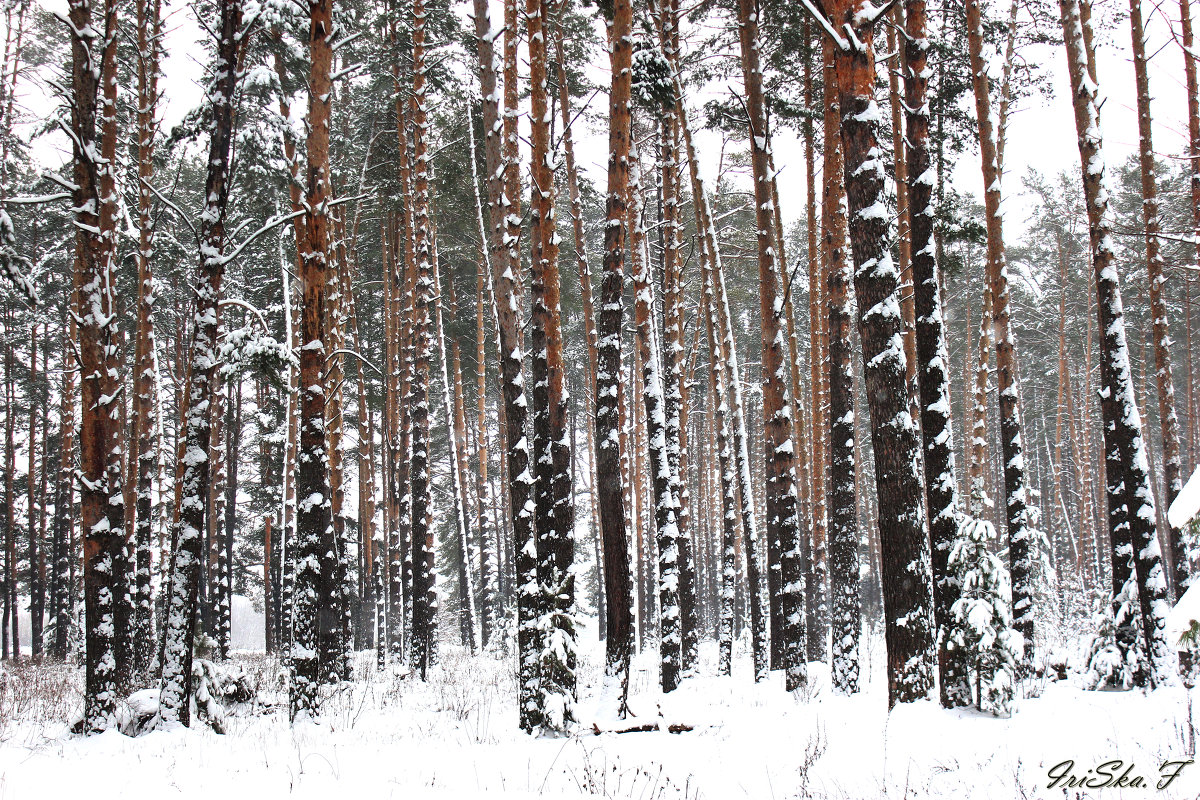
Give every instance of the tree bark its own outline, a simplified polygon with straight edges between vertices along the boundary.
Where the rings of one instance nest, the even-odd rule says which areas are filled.
[[[568,430],[567,408],[569,397],[565,382],[555,206],[554,157],[551,142],[552,115],[548,83],[547,17],[551,7],[547,0],[526,0],[526,19],[529,41],[531,100],[531,220],[532,356],[531,361],[537,545],[536,585],[540,592],[539,649],[539,725],[550,731],[564,732],[575,717],[575,631],[571,610],[574,603],[574,507],[571,501],[571,445]]]
[[[1088,217],[1096,284],[1098,321],[1103,343],[1101,409],[1103,415],[1115,584],[1121,562],[1132,559],[1142,627],[1150,659],[1152,686],[1174,682],[1174,658],[1165,636],[1165,617],[1169,606],[1167,585],[1155,528],[1155,514],[1139,412],[1134,397],[1119,280],[1111,236],[1101,136],[1096,102],[1097,84],[1090,77],[1086,43],[1087,27],[1080,18],[1080,0],[1060,0],[1061,21],[1066,45]],[[1122,615],[1117,607],[1118,645],[1125,657],[1133,638],[1121,633]],[[1132,603],[1132,592],[1126,589],[1128,602]],[[1133,548],[1126,555],[1124,543]]]
[[[611,67],[606,218],[600,310],[597,320],[597,366],[595,390],[598,495],[603,552],[607,618],[606,643],[605,698],[620,719],[626,716],[633,637],[631,580],[627,551],[626,510],[622,491],[619,404],[621,365],[621,333],[623,318],[623,294],[629,160],[632,131],[630,111],[631,90],[633,10],[630,0],[614,0],[610,16],[606,13]]]
[[[118,377],[120,373],[114,298],[117,200],[115,182],[116,132],[116,35],[118,23],[117,7],[106,2],[98,15],[89,0],[72,0],[68,10],[72,59],[71,115],[76,243],[78,336],[82,411],[80,434],[81,526],[84,537],[84,568],[86,652],[84,730],[95,734],[115,725],[116,694],[124,682],[117,650],[119,597],[125,595],[125,577],[118,569],[123,557],[124,509],[118,417]]]
[[[997,139],[993,124],[988,80],[982,53],[982,24],[980,0],[966,0],[969,49],[984,181],[987,236],[987,273],[992,303],[992,321],[995,337],[1000,413],[1001,454],[1004,465],[1005,502],[1011,578],[1013,628],[1024,636],[1024,667],[1030,666],[1034,641],[1034,583],[1039,534],[1030,528],[1027,507],[1029,500],[1023,444],[1024,430],[1020,406],[1020,394],[1015,335],[1010,320],[1008,279],[1001,211],[1001,174],[997,153]]]
[[[1165,490],[1164,504],[1168,508],[1182,490],[1181,463],[1181,434],[1176,408],[1170,349],[1170,330],[1168,312],[1163,295],[1166,279],[1159,235],[1161,230],[1152,133],[1151,100],[1141,2],[1137,0],[1130,0],[1130,20],[1136,85],[1139,139],[1139,159],[1152,334],[1154,346],[1154,366],[1162,444],[1162,461]],[[1176,597],[1181,595],[1188,576],[1187,549],[1180,530],[1168,525],[1171,583]]]
[[[934,616],[938,631],[938,666],[941,705],[947,708],[964,707],[973,702],[968,676],[961,659],[948,642],[953,607],[962,591],[947,562],[959,533],[960,512],[952,426],[948,348],[940,290],[940,274],[933,241],[933,183],[936,179],[929,150],[928,51],[929,46],[925,0],[907,0],[905,7],[904,66],[908,181],[912,261],[911,267],[915,299],[917,357],[919,366],[920,403],[926,477],[925,496],[929,517],[934,593]]]
[[[332,535],[333,529],[325,429],[326,291],[329,250],[329,202],[332,198],[329,170],[333,5],[332,0],[309,0],[308,134],[305,151],[303,217],[298,231],[299,279],[303,298],[300,331],[299,410],[299,442],[297,476],[296,541],[290,552],[294,560],[293,633],[289,695],[289,716],[293,720],[317,715],[317,686],[327,680],[337,681],[339,664],[329,663],[330,656],[339,652],[341,624],[335,579],[337,544]]]
[[[855,446],[851,284],[854,275],[846,245],[847,224],[840,129],[840,102],[832,42],[823,39],[824,100],[823,111],[825,146],[824,150],[821,222],[823,237],[820,266],[826,284],[828,347],[828,365],[821,365],[822,372],[827,371],[830,480],[828,490],[828,518],[832,643],[832,678],[834,690],[851,695],[859,690],[859,643],[862,627],[860,594],[859,537],[856,498],[857,464]],[[825,466],[813,462],[814,475]],[[819,359],[814,347],[813,359]]]
[[[843,32],[834,43],[844,159],[843,167],[849,207],[849,238],[855,266],[854,284],[874,451],[882,561],[889,692],[889,706],[925,699],[933,685],[934,643],[929,540],[922,511],[919,436],[909,411],[898,271],[890,258],[888,214],[883,204],[884,176],[879,139],[880,112],[874,98],[875,59],[872,38],[871,5],[861,0],[827,2],[833,27]]]
[[[750,125],[751,153],[755,196],[762,354],[761,361],[766,472],[765,514],[767,539],[779,541],[781,572],[781,612],[783,619],[783,665],[786,673],[785,686],[790,692],[806,684],[805,577],[800,568],[798,490],[796,484],[792,392],[788,384],[789,374],[785,366],[785,333],[779,317],[785,312],[781,289],[782,281],[776,259],[781,243],[775,241],[775,202],[771,191],[770,146],[761,76],[758,27],[759,10],[753,0],[738,0],[738,14],[743,74]]]
[[[153,505],[153,481],[157,468],[156,422],[155,418],[157,383],[154,307],[156,299],[154,288],[154,237],[153,197],[148,184],[154,177],[154,159],[158,122],[158,81],[161,50],[161,0],[138,0],[136,8],[137,26],[137,50],[138,130],[137,153],[138,160],[137,219],[139,242],[137,256],[138,276],[137,325],[134,368],[133,433],[136,444],[136,504],[135,513],[136,573],[134,625],[134,673],[145,676],[150,668],[154,650],[153,623],[154,618],[150,576]]]

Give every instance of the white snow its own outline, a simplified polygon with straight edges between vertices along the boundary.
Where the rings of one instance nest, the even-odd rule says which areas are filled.
[[[1169,508],[1167,514],[1169,525],[1180,530],[1200,514],[1200,467],[1197,467],[1176,498]]]
[[[1175,646],[1179,641],[1182,634],[1192,629],[1194,625],[1200,623],[1200,582],[1193,582],[1190,588],[1186,591],[1167,616],[1165,631],[1168,644]]]
[[[1071,759],[1078,774],[1117,758],[1154,786],[1163,761],[1186,758],[1187,704],[1181,687],[1151,692],[1086,692],[1068,682],[1047,683],[1040,698],[1016,699],[1016,714],[999,719],[970,710],[946,711],[927,701],[887,710],[882,637],[863,637],[862,694],[846,697],[830,693],[827,667],[812,663],[807,693],[790,695],[782,688],[782,672],[755,686],[745,640],[736,641],[733,677],[714,677],[718,648],[710,641],[701,646],[700,676],[684,679],[679,690],[664,698],[657,690],[657,653],[651,648],[634,658],[630,704],[638,723],[691,724],[693,732],[593,733],[593,720],[606,731],[622,725],[602,713],[603,651],[591,622],[580,629],[580,724],[571,737],[532,738],[518,731],[514,664],[491,655],[471,656],[446,641],[426,684],[401,672],[375,671],[373,653],[359,654],[357,682],[329,697],[318,720],[289,726],[283,705],[228,713],[226,736],[201,727],[154,732],[136,739],[114,732],[82,739],[67,732],[68,709],[78,707],[82,668],[52,668],[58,694],[13,716],[0,713],[0,768],[6,797],[210,797],[535,798],[649,798],[695,800],[818,797],[996,798],[1063,796],[1047,789],[1050,771]],[[237,654],[266,701],[287,705],[276,662],[257,654]],[[1194,798],[1200,789],[1200,768],[1190,765],[1163,791],[1098,792],[1088,796]],[[8,692],[24,677],[7,677]]]

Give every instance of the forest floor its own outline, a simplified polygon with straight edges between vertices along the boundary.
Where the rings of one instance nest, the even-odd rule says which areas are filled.
[[[151,733],[136,739],[114,732],[87,739],[70,735],[66,720],[80,713],[82,668],[57,666],[0,668],[0,798],[189,798],[262,800],[286,796],[338,800],[347,789],[357,798],[635,798],[639,800],[771,800],[787,798],[1172,798],[1192,800],[1200,794],[1200,764],[1187,765],[1165,790],[1157,790],[1162,762],[1189,759],[1194,736],[1185,689],[1118,693],[1081,691],[1068,681],[1042,684],[1040,697],[1018,700],[1015,714],[1005,719],[921,703],[887,712],[881,636],[866,639],[865,691],[853,697],[834,696],[815,668],[810,690],[795,696],[784,692],[779,672],[758,687],[750,681],[748,656],[737,658],[733,677],[693,677],[666,699],[652,689],[657,674],[650,649],[637,660],[630,706],[641,717],[694,726],[687,732],[593,733],[603,649],[593,642],[582,649],[580,730],[568,738],[532,738],[518,731],[512,659],[471,655],[443,645],[440,663],[426,682],[375,670],[369,653],[360,654],[360,679],[327,699],[320,721],[289,726],[280,686],[278,662],[256,653],[235,656],[261,688],[260,702],[229,715],[225,736],[202,727]],[[1146,788],[1048,789],[1051,768],[1073,759],[1072,774],[1102,782],[1099,765],[1120,759],[1112,775],[1140,776]],[[702,649],[702,676],[714,674],[715,646]],[[1191,694],[1200,718],[1199,688]]]

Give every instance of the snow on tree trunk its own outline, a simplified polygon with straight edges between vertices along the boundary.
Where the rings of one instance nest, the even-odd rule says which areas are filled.
[[[314,0],[310,3],[308,134],[306,149],[304,212],[298,238],[301,268],[299,277],[303,295],[301,328],[299,413],[300,419],[297,483],[296,540],[291,552],[294,559],[293,636],[291,655],[289,707],[291,719],[316,715],[319,683],[339,680],[340,659],[330,662],[340,652],[341,620],[336,579],[337,544],[334,537],[329,480],[329,462],[325,429],[326,297],[326,274],[330,252],[330,202],[332,195],[329,172],[332,48],[332,0]]]
[[[940,276],[933,239],[933,183],[936,179],[929,151],[929,103],[927,93],[928,38],[925,0],[906,0],[905,11],[904,66],[908,176],[912,270],[914,286],[922,436],[926,471],[925,496],[928,509],[934,586],[934,616],[938,629],[938,667],[941,705],[950,709],[971,703],[970,689],[956,653],[948,646],[952,607],[961,590],[947,560],[959,534],[960,512],[951,413],[949,360],[940,290]]]
[[[461,451],[465,444],[465,427],[459,424],[461,408],[461,368],[456,341],[453,348],[456,382],[451,384],[450,371],[450,354],[447,347],[442,304],[435,300],[436,335],[439,358],[443,413],[447,436],[452,502],[454,509],[455,533],[460,555],[458,562],[458,575],[460,599],[460,626],[463,635],[461,639],[473,654],[476,650],[474,592],[473,575],[469,567],[471,561],[470,546],[471,535],[467,512],[467,503]],[[439,296],[443,298],[439,266],[435,258],[433,264],[433,280]],[[453,295],[451,290],[451,317],[455,317]]]
[[[757,11],[752,0],[738,0],[738,15],[743,77],[749,115],[752,167],[754,176],[762,353],[761,358],[766,476],[765,506],[767,539],[779,541],[781,574],[782,653],[788,691],[795,690],[806,683],[805,577],[800,568],[800,527],[795,469],[796,444],[793,440],[793,402],[785,363],[785,329],[779,317],[783,314],[782,282],[777,261],[778,243],[774,241],[775,207],[771,190],[770,139],[766,126],[766,111],[761,76]],[[757,594],[753,581],[750,589]]]
[[[854,281],[876,470],[889,692],[889,705],[925,699],[933,685],[934,638],[929,540],[922,509],[922,471],[918,433],[909,410],[898,272],[890,256],[889,214],[884,204],[884,168],[879,136],[882,115],[874,97],[875,54],[871,41],[877,10],[864,0],[840,0],[827,3],[833,23],[842,33],[834,41],[842,130],[845,181],[849,208],[849,236],[855,268]]]
[[[415,259],[413,338],[414,365],[407,400],[412,419],[412,450],[409,483],[411,499],[410,550],[412,565],[412,640],[410,662],[424,680],[434,657],[437,602],[435,586],[433,533],[429,521],[432,504],[430,469],[430,373],[433,345],[433,305],[436,301],[432,262],[433,250],[429,205],[428,127],[426,101],[427,76],[425,59],[426,11],[424,0],[414,0],[412,8],[412,81],[411,108],[412,130],[412,195],[413,223],[411,238]]]
[[[661,349],[667,450],[676,505],[678,587],[680,615],[680,668],[685,674],[694,668],[698,643],[696,611],[696,594],[689,490],[685,472],[687,440],[684,422],[687,391],[683,365],[684,351],[683,340],[686,321],[683,305],[683,263],[680,256],[681,251],[679,135],[678,117],[672,86],[670,100],[661,107],[659,157],[663,228],[662,243],[663,299],[662,329],[664,341]],[[678,56],[679,10],[677,0],[659,0],[656,19],[660,45],[668,65],[674,71]]]
[[[222,0],[218,7],[217,52],[208,96],[213,112],[205,193],[206,202],[201,217],[200,240],[201,259],[195,285],[189,372],[185,397],[184,432],[179,469],[181,488],[178,539],[172,558],[158,719],[165,723],[190,724],[191,676],[201,569],[205,568],[203,545],[210,477],[211,409],[217,375],[217,351],[218,307],[225,264],[223,253],[225,240],[224,219],[227,202],[230,152],[233,134],[234,94],[239,76],[235,68],[241,43],[242,6],[239,0]]]
[[[557,160],[552,148],[548,80],[547,18],[551,8],[546,0],[527,0],[526,17],[529,40],[531,99],[531,192],[530,215],[531,267],[533,444],[537,543],[536,584],[540,593],[536,641],[538,645],[538,725],[548,732],[563,733],[575,718],[576,683],[575,625],[571,612],[574,604],[574,508],[571,496],[571,446],[567,414],[569,395],[565,382],[558,259],[559,243],[556,227],[554,174]]]
[[[698,258],[701,268],[702,314],[709,348],[711,393],[710,401],[717,416],[719,468],[723,509],[720,596],[718,604],[718,638],[720,642],[720,671],[729,675],[732,651],[734,603],[737,579],[736,553],[737,523],[745,506],[738,507],[738,480],[732,448],[733,435],[730,424],[729,390],[730,360],[727,356],[718,307],[718,288],[714,273],[720,264],[718,247],[706,190],[699,172],[692,132],[683,100],[682,84],[676,68],[674,78],[677,116],[689,170],[697,232]],[[761,643],[756,651],[755,674],[759,675],[758,658],[766,665],[766,652]]]
[[[680,677],[682,645],[679,602],[679,561],[676,485],[669,449],[678,443],[671,440],[667,426],[664,391],[655,318],[655,300],[650,277],[650,259],[646,247],[639,166],[635,156],[630,189],[630,207],[632,222],[630,245],[633,267],[632,280],[635,304],[636,339],[642,370],[642,395],[645,407],[653,509],[658,551],[658,594],[660,613],[660,678],[663,691],[670,692],[677,688]]]
[[[1180,424],[1176,411],[1175,392],[1170,353],[1170,335],[1168,313],[1163,294],[1166,278],[1159,234],[1161,230],[1152,133],[1151,100],[1141,1],[1130,0],[1130,21],[1136,82],[1139,140],[1139,157],[1147,271],[1154,352],[1154,365],[1162,443],[1162,461],[1165,487],[1164,504],[1169,507],[1182,489]],[[1178,597],[1187,578],[1187,551],[1177,528],[1168,527],[1172,584]]]
[[[206,609],[208,626],[204,632],[216,641],[215,658],[222,659],[228,658],[230,630],[230,600],[228,590],[229,566],[225,557],[225,524],[226,488],[228,481],[228,455],[225,432],[229,398],[227,382],[219,370],[214,376],[214,388],[210,410],[210,439],[209,443],[210,477],[206,516],[207,535],[206,572],[209,604]],[[220,308],[217,309],[217,341],[225,329]]]
[[[840,110],[832,41],[823,40],[824,110],[824,181],[821,225],[823,230],[822,267],[826,279],[828,351],[829,482],[827,500],[832,642],[831,680],[836,691],[851,695],[859,690],[859,643],[861,628],[859,533],[856,503],[856,439],[854,405],[851,284],[854,275],[846,247],[847,225],[840,131]],[[823,470],[823,465],[814,463],[814,471]]]
[[[1197,75],[1197,53],[1195,47],[1191,13],[1191,0],[1180,0],[1180,38],[1184,59],[1188,114],[1188,153],[1192,232],[1195,248],[1195,265],[1200,267],[1200,82]],[[1195,276],[1184,279],[1184,308],[1187,360],[1187,407],[1189,411],[1189,449],[1195,462],[1200,444],[1200,399],[1197,395],[1197,372],[1192,360],[1191,292]],[[1184,585],[1187,576],[1181,573],[1177,560],[1173,567],[1177,588]]]
[[[47,653],[53,659],[62,661],[67,658],[69,637],[72,626],[72,594],[74,523],[73,507],[75,416],[75,369],[70,368],[75,360],[72,344],[76,324],[72,317],[65,330],[61,357],[62,373],[60,396],[60,435],[59,439],[60,455],[55,485],[54,507],[55,511],[52,523],[52,575],[50,595],[50,617],[53,630]],[[73,297],[69,306],[75,306]]]
[[[499,565],[494,541],[497,527],[493,509],[494,500],[488,474],[488,422],[486,385],[487,369],[486,349],[487,329],[485,321],[492,316],[487,313],[485,285],[491,266],[491,251],[499,245],[498,235],[489,236],[485,226],[479,185],[473,120],[468,127],[472,181],[480,239],[480,258],[477,268],[475,301],[476,321],[476,382],[477,400],[476,423],[476,452],[478,469],[476,477],[478,549],[482,590],[480,615],[482,647],[488,647],[497,624],[497,612],[499,601],[497,580]],[[477,7],[476,14],[477,32],[482,46],[491,22],[484,16],[481,34],[479,12]],[[489,216],[495,215],[489,199]],[[494,92],[494,73],[491,86]],[[493,225],[491,231],[498,232]]]
[[[606,662],[603,693],[604,711],[623,718],[627,712],[630,662],[633,648],[632,593],[626,526],[626,510],[623,494],[619,400],[621,381],[621,334],[624,313],[623,294],[630,145],[632,136],[631,104],[632,36],[633,11],[630,0],[616,0],[605,14],[610,43],[611,85],[609,97],[609,133],[603,268],[597,329],[597,365],[595,390],[597,463],[596,468],[606,596]]]
[[[1011,578],[1014,628],[1023,635],[1025,648],[1022,663],[1028,667],[1033,655],[1034,635],[1034,596],[1035,564],[1039,550],[1040,533],[1031,528],[1027,507],[1029,501],[1026,473],[1015,335],[1010,322],[1008,277],[1001,210],[1001,175],[997,153],[996,123],[992,115],[988,78],[982,52],[983,36],[980,0],[966,0],[969,48],[984,182],[987,237],[987,278],[991,293],[999,394],[1001,451],[1005,488],[1006,521]]]
[[[1080,0],[1060,0],[1061,19],[1068,60],[1096,283],[1098,324],[1103,339],[1101,407],[1104,424],[1114,578],[1116,582],[1125,541],[1132,547],[1133,580],[1126,585],[1136,587],[1140,608],[1142,629],[1149,655],[1152,685],[1167,685],[1175,680],[1175,657],[1163,634],[1169,605],[1168,590],[1155,528],[1156,517],[1139,411],[1134,396],[1119,277],[1115,264],[1098,109],[1096,103],[1097,87],[1089,71],[1085,39],[1088,31],[1080,16]],[[1132,642],[1118,633],[1118,644],[1126,661]],[[1117,615],[1118,632],[1123,622]],[[1132,601],[1129,588],[1123,593]]]
[[[137,330],[135,346],[133,414],[134,418],[136,505],[135,514],[136,572],[133,671],[143,677],[149,671],[154,649],[154,618],[151,588],[153,481],[157,468],[157,448],[155,440],[155,396],[157,392],[156,347],[154,317],[154,236],[153,199],[148,183],[154,176],[154,155],[157,132],[158,77],[161,48],[161,0],[138,0],[136,7],[137,27],[137,50],[138,128],[137,157],[138,161],[137,222],[139,241],[137,257],[138,271]]]

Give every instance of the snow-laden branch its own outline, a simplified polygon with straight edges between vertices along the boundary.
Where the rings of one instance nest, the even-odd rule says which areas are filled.
[[[73,198],[71,193],[64,192],[50,195],[29,196],[5,198],[2,202],[5,204],[28,205],[36,205],[45,204],[61,200],[69,200]]]
[[[243,240],[231,252],[219,257],[218,262],[221,266],[227,265],[233,261],[252,243],[277,227],[303,215],[308,212],[302,209],[281,215],[275,215],[270,218],[258,229]]]
[[[354,356],[377,373],[381,378],[385,376],[381,369],[356,350],[346,349],[338,349],[330,353],[326,359],[327,361],[337,355],[342,354],[346,354]]]
[[[159,200],[176,214],[188,227],[197,241],[199,242],[199,233],[191,221],[188,215],[147,180],[142,177],[141,181]]]
[[[260,324],[264,332],[269,335],[271,331],[261,311],[249,303],[245,301],[235,298],[224,298],[219,301],[219,306],[225,306],[230,305],[242,308],[252,313]]]
[[[832,40],[839,49],[846,51],[850,50],[850,45],[835,29],[828,17],[814,6],[811,0],[799,0],[810,15]]]

